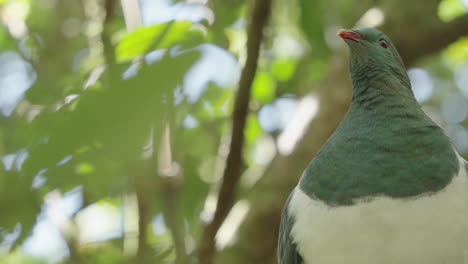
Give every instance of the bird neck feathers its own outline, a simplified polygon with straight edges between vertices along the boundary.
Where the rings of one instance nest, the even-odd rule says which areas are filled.
[[[351,77],[353,85],[352,99],[352,103],[360,105],[367,108],[382,107],[386,108],[388,107],[393,108],[394,104],[401,106],[403,104],[410,108],[419,107],[414,97],[409,79],[405,71],[398,67],[390,64],[384,65],[380,65],[376,63],[369,62],[364,65],[357,65],[353,62],[350,66],[351,70]]]

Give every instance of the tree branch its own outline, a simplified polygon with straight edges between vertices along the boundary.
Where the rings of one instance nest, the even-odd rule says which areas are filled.
[[[182,215],[180,204],[180,192],[183,185],[183,179],[181,175],[179,175],[180,171],[176,164],[177,175],[163,177],[161,186],[162,186],[161,191],[164,209],[164,218],[171,232],[176,255],[175,264],[184,264],[188,262],[187,249],[185,243],[186,233],[183,214]]]
[[[176,253],[176,259],[175,263],[182,264],[187,262],[187,255],[185,243],[186,234],[185,233],[184,218],[179,205],[180,190],[183,184],[183,179],[180,166],[172,160],[172,154],[170,134],[171,135],[169,124],[165,124],[165,125],[158,152],[158,157],[157,161],[158,165],[158,173],[161,178],[161,197],[163,204],[163,212],[164,218],[172,235],[174,246]]]
[[[101,33],[101,39],[103,46],[103,50],[105,61],[107,65],[111,65],[115,64],[116,60],[115,55],[114,48],[112,44],[110,35],[111,33],[111,24],[113,20],[116,3],[116,0],[106,0],[105,3],[104,7],[105,15],[103,23],[103,29]]]
[[[402,57],[408,65],[417,59],[425,55],[437,52],[448,46],[462,36],[468,35],[468,14],[457,18],[447,23],[440,21],[434,27],[425,29],[421,28],[414,29],[425,32],[412,42],[407,43],[407,45],[402,45],[403,49],[399,52],[402,53]]]
[[[242,152],[244,141],[244,131],[250,98],[251,86],[256,72],[260,49],[264,33],[264,29],[267,23],[270,13],[272,0],[255,0],[250,25],[248,30],[247,49],[247,59],[241,75],[238,90],[236,96],[233,115],[232,134],[230,145],[230,151],[227,158],[226,165],[221,186],[219,193],[217,205],[213,220],[207,225],[202,236],[200,252],[199,253],[200,263],[209,264],[213,262],[215,251],[215,237],[218,230],[233,206],[235,199],[235,189],[241,175],[242,159]]]

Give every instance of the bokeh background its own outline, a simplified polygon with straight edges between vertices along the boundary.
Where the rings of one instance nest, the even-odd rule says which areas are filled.
[[[281,210],[285,200],[307,164],[336,127],[349,106],[351,86],[347,70],[347,47],[335,34],[339,28],[377,27],[386,33],[396,44],[407,67],[415,96],[425,110],[450,136],[455,147],[464,155],[468,154],[468,1],[464,0],[249,0],[0,0],[0,263],[276,263],[276,240]]]

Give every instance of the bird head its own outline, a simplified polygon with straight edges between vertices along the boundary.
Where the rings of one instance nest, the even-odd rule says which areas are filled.
[[[406,72],[404,64],[396,48],[390,39],[384,33],[372,28],[360,28],[351,30],[341,29],[338,31],[338,35],[346,42],[350,50],[350,68],[351,76],[364,74],[370,71],[377,71],[385,74],[385,76],[396,77],[403,81],[409,87],[410,84]]]

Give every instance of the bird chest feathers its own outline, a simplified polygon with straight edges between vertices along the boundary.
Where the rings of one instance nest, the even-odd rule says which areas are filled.
[[[384,195],[397,198],[417,196],[421,194],[438,191],[445,187],[457,172],[459,168],[456,155],[448,139],[440,128],[427,118],[418,106],[405,112],[388,110],[381,106],[377,106],[370,110],[360,105],[352,105],[345,118],[306,169],[299,184],[302,190],[311,197],[315,197],[329,205],[353,205],[353,200],[380,195]]]
[[[439,264],[443,263],[452,264],[468,264],[468,181],[463,160],[460,160],[460,171],[444,189],[436,193],[422,195],[418,197],[394,199],[390,197],[375,197],[368,201],[358,201],[352,206],[329,206],[320,201],[312,199],[297,186],[293,192],[289,202],[288,213],[294,220],[290,235],[305,263],[338,264],[350,263],[369,264]]]

